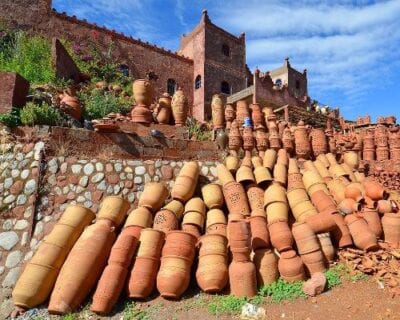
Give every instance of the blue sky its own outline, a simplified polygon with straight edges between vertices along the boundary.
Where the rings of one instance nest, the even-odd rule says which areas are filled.
[[[53,8],[108,27],[172,50],[178,50],[180,35],[188,32],[198,23],[203,8],[207,8],[211,20],[216,24],[236,35],[246,31],[247,63],[252,71],[257,67],[263,72],[281,66],[285,56],[289,56],[291,64],[299,70],[308,69],[309,96],[333,107],[339,106],[346,119],[355,119],[357,115],[370,114],[375,120],[378,115],[395,115],[400,122],[400,0],[375,1],[369,0],[296,0],[233,0],[229,1],[207,0],[79,0],[53,0]]]

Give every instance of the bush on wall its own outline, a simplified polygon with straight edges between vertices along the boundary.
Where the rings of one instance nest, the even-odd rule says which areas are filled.
[[[53,126],[62,124],[63,120],[63,116],[58,110],[51,106],[45,103],[38,105],[32,102],[28,102],[25,107],[21,110],[20,115],[22,125],[51,125]]]

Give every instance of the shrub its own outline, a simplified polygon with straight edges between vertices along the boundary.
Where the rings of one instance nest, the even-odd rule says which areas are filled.
[[[94,90],[89,93],[81,93],[80,98],[84,105],[84,117],[87,119],[98,119],[103,117],[110,113],[114,112],[119,113],[125,113],[129,111],[131,107],[131,103],[116,96],[110,92],[104,92],[100,90]]]
[[[20,111],[21,123],[24,125],[52,125],[52,126],[60,124],[63,120],[63,117],[59,111],[51,106],[45,103],[41,105],[37,105],[31,102],[30,102]]]
[[[263,297],[258,295],[252,298],[245,297],[225,296],[215,296],[212,302],[209,303],[208,308],[208,312],[214,315],[225,313],[231,314],[240,312],[242,308],[246,303],[250,303],[256,305],[260,305],[263,301]]]
[[[267,285],[260,289],[260,294],[263,296],[270,296],[273,301],[278,302],[284,300],[293,300],[302,297],[306,297],[306,296],[302,289],[303,283],[302,281],[298,281],[289,283],[280,278],[271,284]]]
[[[21,121],[20,120],[20,109],[14,107],[10,113],[6,113],[0,114],[0,122],[9,127],[14,127],[19,125]]]
[[[51,46],[48,40],[39,36],[31,36],[21,32],[12,32],[5,30],[0,30],[0,71],[5,71],[16,72],[20,74],[30,82],[35,84],[48,83],[54,81],[55,77],[55,74],[52,67],[51,56]]]
[[[186,122],[186,126],[188,127],[189,137],[190,139],[194,138],[198,141],[207,141],[211,140],[211,136],[212,134],[206,127],[201,125],[196,119],[192,118],[188,118]]]

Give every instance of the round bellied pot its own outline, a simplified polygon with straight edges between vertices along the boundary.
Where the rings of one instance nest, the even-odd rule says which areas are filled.
[[[270,243],[269,234],[267,224],[268,226],[267,220],[265,216],[259,216],[261,215],[257,216],[251,216],[250,218],[251,234],[252,241],[251,239],[253,251],[254,250],[255,250],[263,248],[270,248],[271,244]]]
[[[143,228],[147,228],[151,227],[153,222],[153,218],[152,214],[150,210],[144,207],[139,207],[133,210],[132,210],[128,216],[124,225],[124,227],[133,226],[139,226]]]
[[[242,262],[232,261],[229,267],[229,274],[230,290],[232,295],[238,297],[251,297],[257,295],[257,283],[256,270],[255,266],[252,261]]]
[[[325,258],[326,262],[331,263],[333,262],[336,254],[336,252],[335,248],[332,243],[329,233],[319,233],[321,234],[317,234],[318,239],[321,247],[321,249]]]
[[[391,200],[378,200],[376,204],[376,210],[381,214],[389,213],[394,211],[393,208],[393,206]]]
[[[280,252],[286,251],[291,249],[293,245],[293,237],[290,229],[288,225],[287,221],[276,221],[276,222],[269,224],[268,223],[268,228],[270,236],[271,243],[274,248],[275,248]]]
[[[179,229],[179,221],[175,213],[171,211],[164,208],[157,212],[154,218],[153,227],[155,230],[159,230],[164,232],[165,233],[169,231],[175,230]]]
[[[146,257],[136,257],[133,263],[133,266],[129,278],[127,292],[129,297],[137,299],[143,299],[149,296],[153,290],[155,284],[160,258]]]
[[[345,197],[348,198],[354,199],[356,202],[360,202],[364,199],[363,192],[363,188],[361,184],[362,183],[351,183],[345,187]]]
[[[368,179],[363,182],[364,189],[365,187],[365,195],[374,201],[377,201],[382,199],[386,199],[388,195],[381,184],[380,183],[373,180]]]
[[[245,216],[250,215],[250,210],[247,199],[246,193],[242,185],[237,182],[233,181],[223,185],[223,190],[224,198],[230,214],[239,214]]]
[[[227,238],[221,235],[213,234],[206,234],[208,235],[204,235],[199,239],[198,243],[199,251],[199,256],[212,255],[216,254],[223,255],[227,256],[227,248],[228,242]]]
[[[343,215],[352,214],[352,213],[360,211],[361,207],[361,204],[357,202],[353,199],[349,198],[345,198],[344,200],[339,203],[337,207],[338,209]]]
[[[149,209],[153,212],[157,211],[161,208],[165,201],[168,196],[168,190],[164,184],[159,182],[149,182],[145,184],[144,189],[139,199],[138,206],[141,207],[145,207]]]
[[[363,219],[364,218],[368,225],[368,226],[378,239],[380,239],[383,233],[382,225],[380,217],[378,213],[375,209],[364,208],[360,215]]]
[[[176,127],[177,126],[184,126],[186,122],[188,110],[188,103],[187,99],[184,94],[182,89],[178,87],[178,89],[174,94],[171,102],[173,118],[174,118]]]
[[[193,261],[195,253],[194,248],[197,242],[197,238],[191,234],[180,230],[174,230],[176,231],[171,231],[167,233],[165,243],[162,249],[162,256],[175,256],[187,258]]]
[[[164,93],[159,99],[158,104],[159,102],[159,107],[157,116],[156,118],[158,123],[163,124],[169,124],[171,113],[171,100],[172,100],[168,93]]]
[[[62,99],[61,100],[61,107],[63,111],[64,112],[74,118],[78,120],[80,120],[82,115],[82,108],[81,104],[79,100],[76,96],[72,96],[67,94],[64,94]]]
[[[178,200],[183,203],[187,201],[193,196],[197,183],[200,170],[197,162],[192,161],[190,162],[186,162],[179,173],[178,177],[176,179],[171,191],[171,195],[173,199]]]
[[[345,216],[345,221],[348,226],[355,245],[359,248],[366,251],[376,249],[378,246],[377,240],[375,234],[369,228],[367,223],[364,219],[359,217],[354,214],[350,214]]]
[[[278,269],[281,276],[285,281],[290,282],[304,280],[305,278],[305,274],[302,259],[298,256],[294,250],[290,250],[281,253],[280,258],[278,264]]]
[[[254,253],[253,263],[255,264],[257,276],[257,283],[259,288],[272,283],[276,281],[279,277],[278,264],[278,258],[272,250],[268,249],[257,249]]]
[[[227,254],[208,254],[208,255],[199,256],[199,260],[196,272],[196,277],[197,283],[202,290],[207,293],[215,293],[220,292],[224,289],[228,282],[229,275],[228,270]]]
[[[212,114],[212,118],[213,128],[215,129],[219,129],[224,127],[224,102],[222,96],[219,94],[214,94],[212,97],[211,106]]]
[[[382,219],[382,222],[384,237],[385,242],[389,243],[393,248],[400,248],[400,214],[396,213],[385,213]]]

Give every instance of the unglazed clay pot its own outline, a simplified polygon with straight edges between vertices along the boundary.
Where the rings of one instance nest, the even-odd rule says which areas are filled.
[[[270,204],[269,204],[266,209],[266,214],[268,223],[272,223],[278,221],[288,221],[288,213],[289,211],[288,204],[283,202],[274,202]]]
[[[277,151],[276,151],[273,149],[267,149],[264,155],[263,162],[263,166],[271,171],[272,171],[276,162],[277,158]]]
[[[165,233],[169,231],[175,230],[179,229],[179,221],[176,215],[171,211],[164,208],[156,213],[154,220],[153,227],[155,230],[159,230]]]
[[[278,258],[272,250],[268,249],[257,249],[254,253],[253,263],[255,264],[257,276],[257,282],[259,289],[266,285],[270,284],[274,282],[279,278],[278,263]]]
[[[206,230],[208,230],[210,226],[214,225],[215,224],[227,224],[227,220],[224,213],[221,209],[212,209],[208,211],[206,217]]]
[[[231,294],[237,297],[251,297],[257,295],[257,284],[256,269],[254,263],[249,261],[243,262],[232,261],[229,267],[229,280],[230,284]]]
[[[336,206],[332,198],[323,191],[321,190],[314,192],[311,196],[311,200],[313,204],[317,209],[319,212],[328,211],[336,211]]]
[[[358,202],[362,201],[364,199],[363,194],[363,188],[361,184],[362,183],[351,183],[345,187],[345,197],[347,198],[351,198]]]
[[[142,230],[139,240],[140,242],[139,248],[137,254],[138,258],[143,256],[146,257],[159,258],[160,256],[161,250],[164,244],[164,240],[165,236],[164,232],[157,230],[147,228]]]
[[[254,127],[256,127],[263,126],[264,122],[264,117],[262,111],[261,113],[261,108],[259,104],[258,103],[254,103],[250,105],[251,112],[251,116]]]
[[[381,220],[378,213],[375,209],[364,208],[362,214],[361,212],[361,217],[367,222],[368,226],[378,239],[381,237],[383,232]]]
[[[191,199],[185,204],[185,208],[184,215],[185,215],[190,212],[196,212],[204,216],[206,211],[206,207],[204,201],[199,197],[195,197]]]
[[[294,132],[295,145],[295,149],[297,158],[309,159],[311,151],[311,145],[309,141],[306,128],[303,121],[299,121],[299,122]]]
[[[333,179],[327,183],[328,188],[336,203],[340,203],[341,201],[345,199],[345,190],[346,186],[343,184],[341,180],[337,179]]]
[[[224,201],[221,185],[214,183],[213,183],[205,185],[202,189],[202,194],[205,205],[210,209],[214,209],[223,207]]]
[[[247,248],[250,244],[251,232],[251,228],[250,224],[248,220],[243,219],[241,220],[235,220],[229,221],[228,226],[228,237],[230,246],[232,247],[233,240],[234,241],[243,241],[243,242]]]
[[[247,102],[244,100],[238,100],[236,104],[236,121],[237,121],[239,126],[241,126],[244,124],[244,120],[246,117],[250,117],[250,114]]]
[[[286,186],[288,174],[287,176],[287,166],[286,166],[281,163],[276,163],[276,164],[273,171],[274,181],[280,183],[282,186]]]
[[[259,156],[263,158],[265,153],[265,149],[266,151],[268,147],[268,135],[264,127],[260,127],[256,128],[256,147],[259,153]]]
[[[218,164],[217,167],[217,174],[218,178],[222,185],[223,186],[230,182],[234,182],[235,180],[231,170],[229,170],[226,166],[222,164]]]
[[[200,256],[196,273],[196,277],[197,283],[201,289],[205,292],[210,293],[214,293],[221,292],[225,287],[228,282],[228,276],[229,278],[228,269],[227,256],[223,254],[210,254],[206,255]]]
[[[314,161],[314,166],[322,178],[323,178],[324,182],[328,182],[332,180],[332,178],[328,170],[325,166],[321,161],[317,159],[317,160]]]
[[[99,210],[97,215],[97,219],[106,219],[111,221],[117,226],[121,224],[124,220],[129,209],[130,205],[128,201],[118,196],[108,196],[104,198],[100,205]]]
[[[367,223],[364,219],[359,217],[354,214],[349,214],[351,215],[346,215],[345,220],[348,226],[355,245],[359,248],[366,251],[376,249],[378,245],[377,240],[375,235],[369,228]]]
[[[236,176],[236,181],[244,185],[245,186],[249,184],[251,184],[255,182],[255,178],[251,166],[244,165],[243,162],[244,162],[243,160],[242,164],[237,171]]]
[[[130,298],[139,299],[143,299],[149,296],[153,290],[155,283],[158,270],[159,266],[159,258],[150,257],[146,257],[136,257],[133,264],[128,283],[127,293]]]
[[[227,104],[225,108],[224,114],[225,118],[226,124],[227,129],[230,129],[232,121],[235,119],[236,115],[236,113],[234,108],[232,104]]]
[[[296,220],[296,221],[300,222],[304,222],[309,217],[318,214],[316,208],[312,205],[311,201],[307,200],[307,201],[302,202],[293,207],[291,207],[292,213]]]
[[[144,207],[139,207],[133,210],[132,210],[128,216],[124,225],[124,227],[133,226],[139,226],[143,228],[147,228],[152,226],[153,219],[152,218],[152,214],[150,210]]]
[[[385,242],[389,243],[393,248],[399,248],[400,246],[400,215],[396,213],[387,213],[383,216],[382,221]]]
[[[183,257],[192,260],[194,259],[195,251],[194,249],[197,242],[197,238],[191,234],[180,230],[172,231],[167,233],[165,244],[162,250],[162,256],[172,256]]]
[[[197,238],[197,239],[201,237],[202,233],[200,228],[196,225],[188,223],[184,224],[183,223],[181,227],[182,231],[183,231],[191,234]]]
[[[264,194],[264,208],[267,208],[268,205],[274,202],[280,202],[287,203],[286,193],[286,189],[281,185],[277,183],[274,182],[274,183],[270,185],[267,189]]]
[[[289,203],[292,210],[298,205],[302,205],[300,204],[309,201],[309,198],[305,190],[306,189],[298,188],[296,189],[291,189],[291,190],[287,192],[287,198]]]
[[[172,108],[173,117],[175,121],[175,125],[178,126],[184,126],[186,122],[188,110],[188,102],[181,88],[179,88],[174,94],[172,98],[171,104]]]
[[[96,223],[86,228],[72,249],[61,269],[50,298],[48,309],[50,313],[65,314],[76,310],[83,301],[87,295],[93,288],[100,276],[106,264],[112,246],[116,238],[114,231],[113,222],[109,220],[98,220]]]
[[[212,120],[214,129],[219,129],[224,127],[224,102],[221,95],[215,93],[212,97],[211,105],[212,115]]]
[[[209,234],[218,234],[227,237],[227,224],[225,223],[216,223],[207,227],[206,233]]]
[[[214,255],[214,254],[219,255],[223,255],[227,256],[227,246],[228,242],[227,238],[221,235],[213,234],[206,234],[208,235],[203,235],[198,242],[199,252],[199,256]]]
[[[142,79],[138,79],[133,82],[133,93],[136,105],[141,106],[149,106],[152,102],[153,94],[153,90],[151,84],[148,80]]]
[[[353,241],[351,236],[350,231],[345,221],[343,216],[340,214],[334,214],[333,217],[337,227],[333,229],[331,233],[336,245],[340,248],[348,247],[353,245]]]
[[[278,264],[278,269],[281,276],[286,282],[300,281],[305,279],[305,275],[304,270],[302,259],[298,256],[294,250],[290,250],[281,253],[280,258]]]
[[[387,194],[384,189],[382,185],[378,182],[368,179],[363,182],[363,185],[365,189],[365,193],[367,197],[368,197],[374,201],[376,201],[387,198]]]
[[[267,220],[265,216],[253,216],[251,217],[250,218],[251,234],[252,240],[252,246],[253,250],[255,250],[263,248],[270,248],[271,244],[270,243]]]
[[[247,186],[247,190],[246,191],[248,199],[249,204],[252,211],[257,210],[263,210],[263,201],[264,193],[263,189],[254,184]]]
[[[393,212],[393,208],[392,204],[390,200],[378,200],[376,204],[376,210],[381,214],[383,214]]]
[[[138,206],[141,207],[145,207],[151,210],[153,213],[157,211],[161,208],[165,201],[168,196],[168,190],[164,184],[159,182],[149,182],[145,184],[144,189],[139,199]]]
[[[64,94],[62,99],[61,100],[62,109],[65,113],[78,120],[80,120],[82,115],[82,107],[80,102],[78,98],[77,97],[68,95],[69,94]]]
[[[334,260],[336,253],[335,247],[333,245],[329,233],[320,233],[322,234],[317,234],[318,240],[320,244],[322,252],[325,258],[325,259],[328,263],[332,263]]]
[[[159,97],[159,108],[158,113],[156,118],[158,123],[168,125],[170,120],[171,112],[171,98],[168,93],[164,93],[160,99]]]
[[[228,208],[229,214],[237,214],[241,215],[246,216],[250,215],[250,210],[247,199],[246,193],[242,185],[237,182],[233,181],[223,185],[223,192],[226,204]]]
[[[197,184],[199,173],[199,167],[197,162],[193,161],[191,162],[186,162],[179,173],[178,177],[176,179],[173,187],[171,191],[171,195],[173,199],[178,200],[184,203],[190,199],[193,195]]]
[[[228,146],[229,150],[231,150],[238,151],[243,144],[242,137],[239,130],[239,125],[237,121],[235,119],[232,123],[229,133],[229,141]]]
[[[344,151],[343,158],[344,162],[353,170],[357,169],[359,165],[359,162],[358,153],[354,151],[346,151],[345,153]]]
[[[305,192],[305,187],[303,182],[302,179],[302,174],[300,173],[289,173],[288,175],[288,179],[287,188],[288,192],[289,192],[296,189],[303,189]]]
[[[301,254],[301,258],[308,274],[312,275],[315,273],[319,272],[323,272],[326,270],[325,263],[325,259],[323,254],[321,250],[319,248],[318,250],[311,252],[303,254]]]
[[[268,223],[268,228],[270,236],[271,243],[273,247],[277,249],[280,252],[284,251],[289,250],[292,248],[293,242],[293,237],[290,229],[287,222],[285,221],[276,221],[276,222],[269,224]]]
[[[310,226],[314,233],[319,233],[331,231],[336,227],[336,224],[334,218],[335,215],[338,215],[338,213],[333,213],[330,211],[322,211],[315,215],[310,216],[305,219],[306,223]]]
[[[187,224],[196,226],[198,229],[202,231],[204,227],[205,217],[205,215],[201,213],[193,211],[192,211],[185,213],[185,214],[182,221],[182,226],[187,225]]]
[[[225,160],[225,165],[228,170],[232,173],[234,174],[237,170],[239,167],[239,159],[237,156],[233,155],[228,155]],[[222,181],[221,182],[222,184]]]
[[[355,201],[356,200],[350,198],[346,198],[338,204],[338,209],[341,213],[345,215],[360,211],[361,207],[361,205]]]
[[[86,226],[90,224],[95,215],[91,210],[79,205],[69,205],[57,223],[28,263],[19,278],[12,293],[13,302],[16,306],[24,308],[31,308],[45,301],[48,297],[53,287],[60,269],[66,259],[68,254]]]
[[[326,138],[326,136],[323,130],[324,129],[316,128],[318,129],[313,129],[310,135],[311,139],[311,145],[314,156],[317,157],[318,155],[327,153],[328,149],[328,144]]]
[[[315,234],[311,228],[307,223],[303,222],[295,222],[292,227],[292,233],[297,246],[298,251],[300,255],[306,254],[311,252],[318,251],[320,247],[318,240]]]

